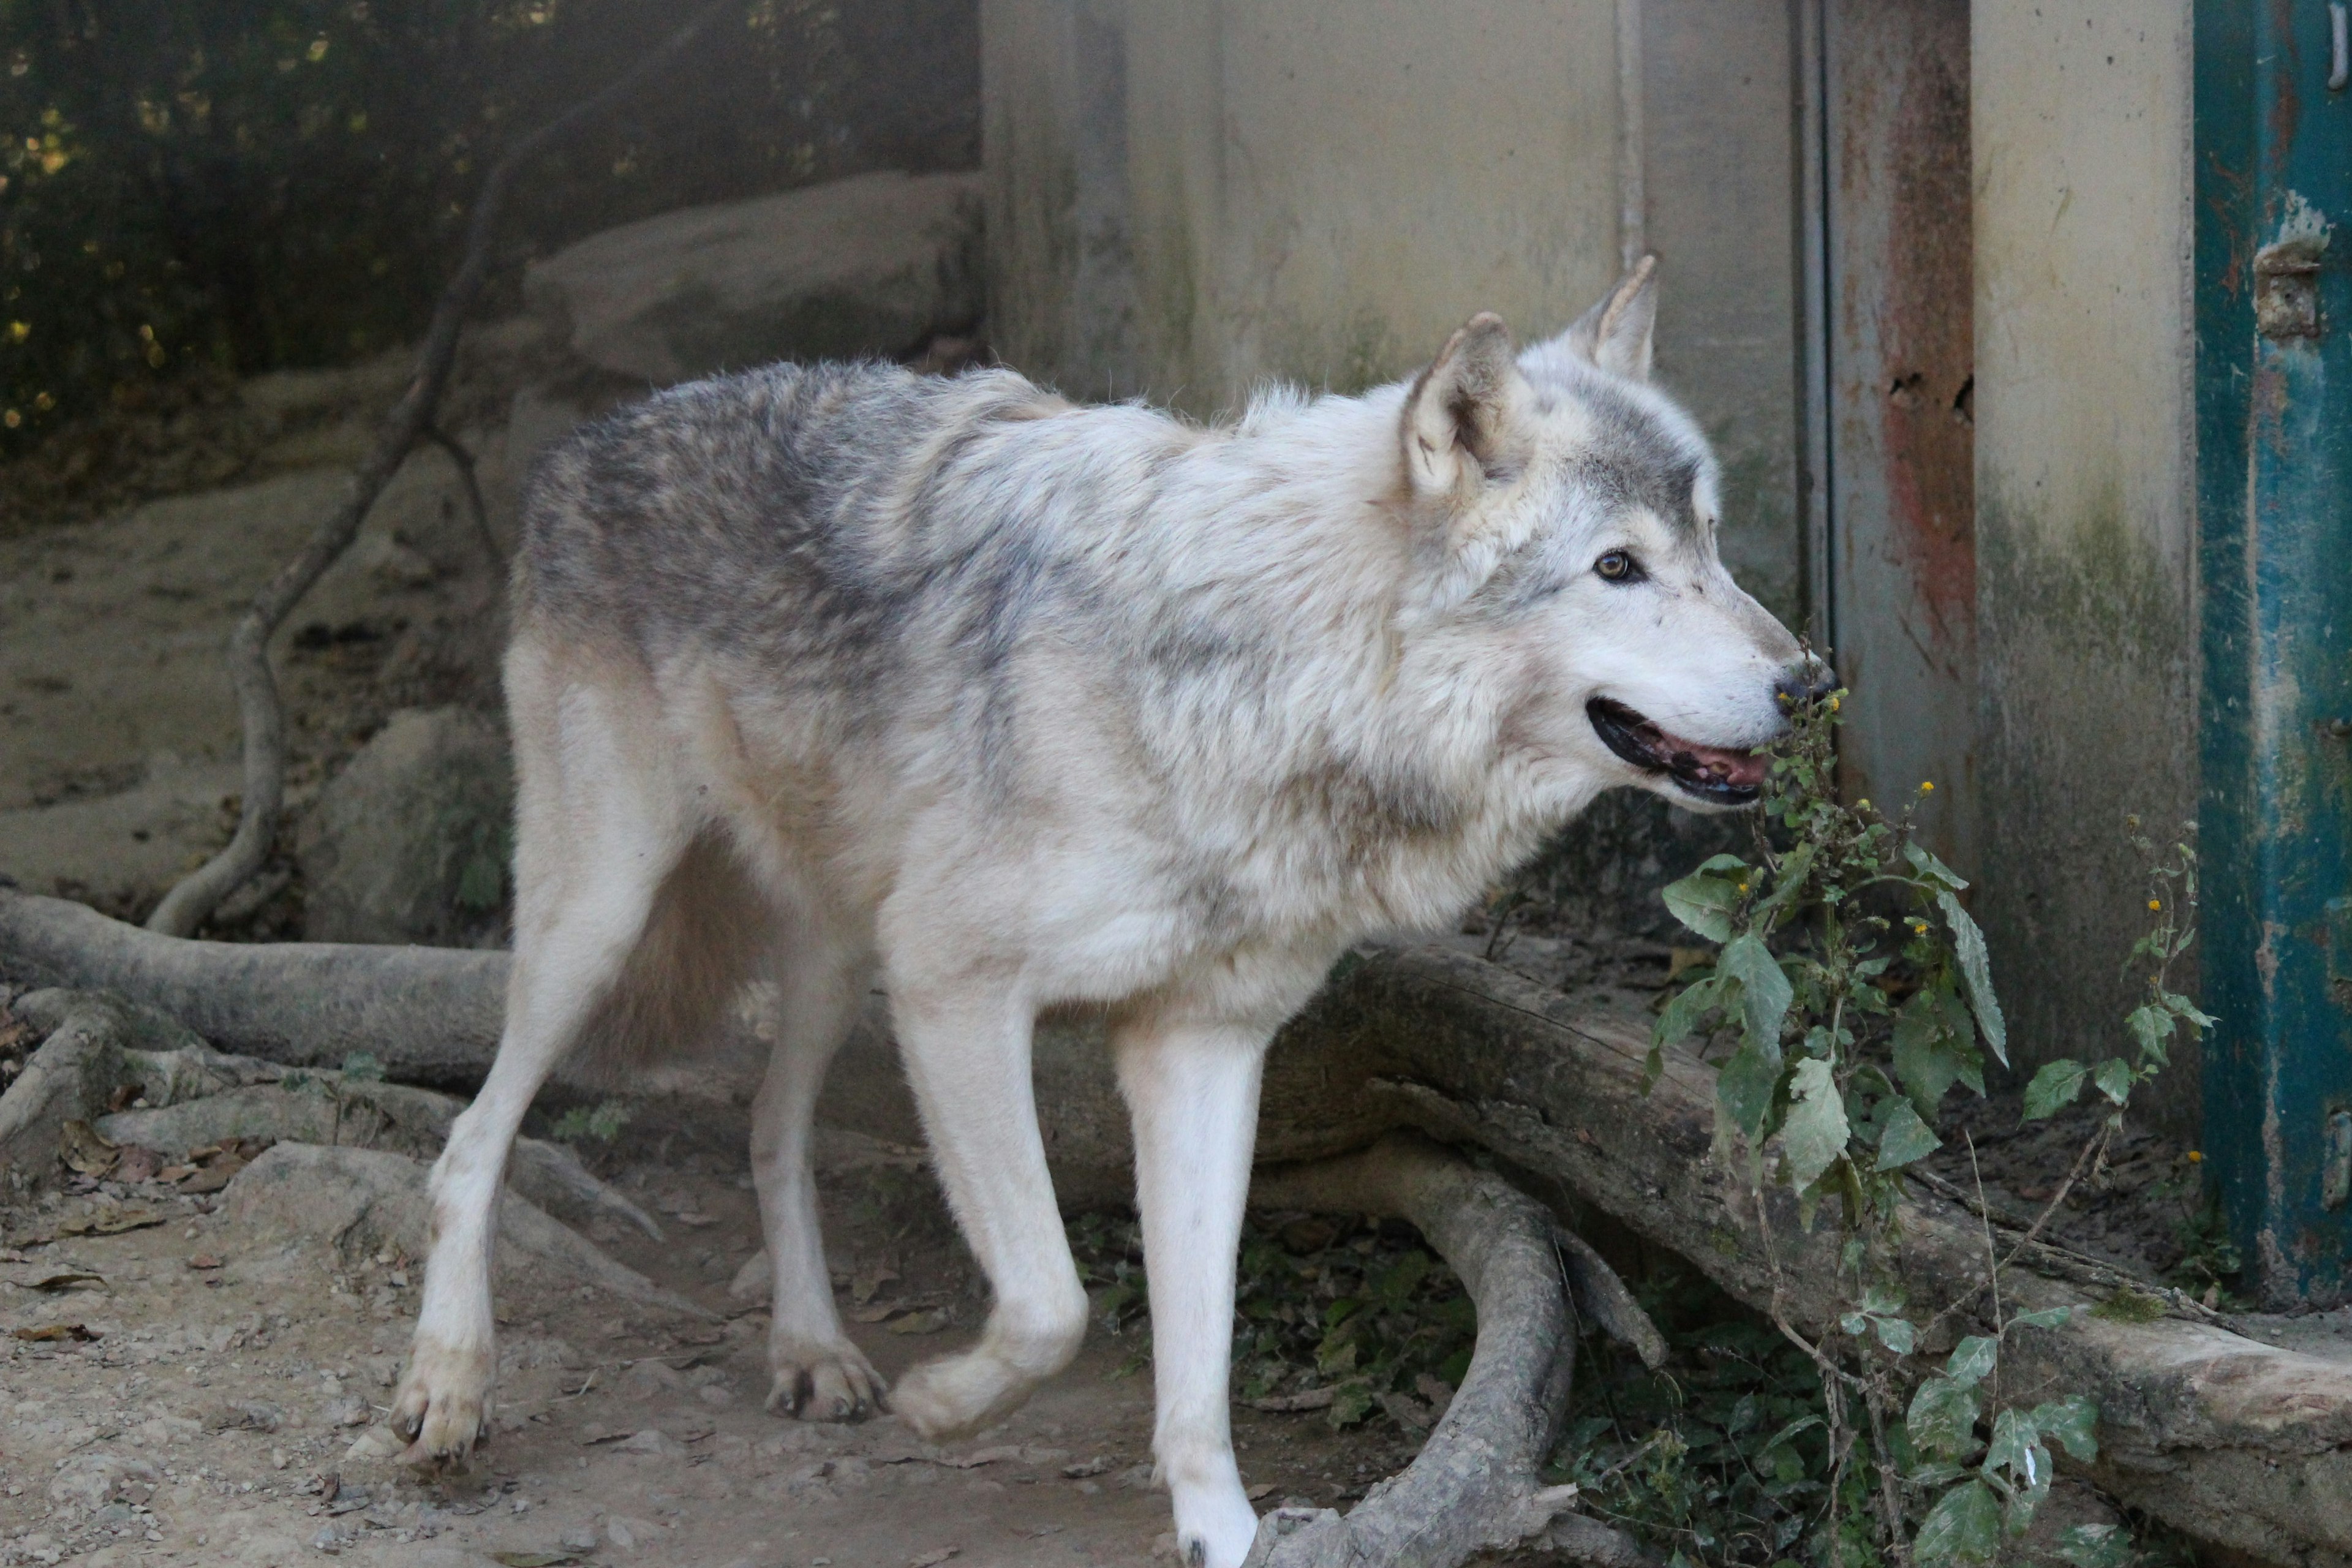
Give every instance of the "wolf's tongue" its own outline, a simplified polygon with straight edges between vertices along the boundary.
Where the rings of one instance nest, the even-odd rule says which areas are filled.
[[[1672,757],[1677,769],[1712,777],[1723,783],[1745,786],[1760,786],[1769,773],[1769,759],[1751,752],[1702,745],[1661,731],[1658,749]]]

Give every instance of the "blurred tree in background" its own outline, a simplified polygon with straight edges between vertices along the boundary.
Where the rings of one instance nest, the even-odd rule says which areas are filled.
[[[595,91],[691,14],[688,5],[646,0],[0,0],[0,458],[16,454],[58,423],[106,405],[136,406],[191,371],[234,374],[338,363],[400,342],[419,331],[451,268],[473,185],[502,143]],[[530,171],[509,210],[491,309],[513,306],[522,261],[596,230],[682,205],[741,198],[864,169],[970,167],[978,157],[977,0],[744,0],[664,82]]]

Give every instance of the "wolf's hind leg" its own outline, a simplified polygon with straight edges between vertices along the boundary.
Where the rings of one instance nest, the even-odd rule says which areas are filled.
[[[812,1171],[812,1131],[814,1108],[827,1066],[852,1026],[868,976],[866,963],[804,930],[778,963],[780,1005],[775,1047],[753,1108],[751,1155],[774,1288],[769,1355],[772,1379],[768,1409],[816,1420],[855,1419],[882,1406],[884,1382],[844,1332],[835,1308],[822,1242]]]
[[[656,891],[685,846],[663,773],[631,741],[625,718],[591,696],[557,712],[551,699],[534,711],[518,702],[518,746],[525,760],[519,816],[517,928],[501,1044],[481,1091],[455,1122],[431,1176],[432,1240],[410,1363],[393,1405],[393,1429],[412,1441],[404,1458],[415,1465],[463,1460],[485,1428],[496,1363],[490,1269],[503,1172],[516,1130],[541,1085],[579,1037],[585,1020],[612,990],[639,938]],[[533,736],[526,720],[540,717],[547,732]]]
[[[1120,1028],[1114,1041],[1119,1081],[1132,1115],[1152,1331],[1156,1412],[1154,1452],[1160,1478],[1170,1489],[1181,1556],[1195,1568],[1236,1568],[1250,1549],[1257,1523],[1238,1476],[1231,1443],[1229,1380],[1238,1239],[1248,1189],[1266,1036],[1255,1030],[1196,1027],[1146,1020]]]
[[[1032,1008],[1009,993],[911,993],[893,984],[893,1015],[904,1061],[947,1192],[965,1237],[991,1281],[996,1300],[979,1342],[967,1351],[916,1367],[902,1377],[891,1397],[892,1408],[925,1436],[934,1439],[976,1429],[1016,1408],[1038,1384],[1070,1363],[1083,1339],[1087,1307],[1055,1202],[1035,1112],[1031,1077]]]

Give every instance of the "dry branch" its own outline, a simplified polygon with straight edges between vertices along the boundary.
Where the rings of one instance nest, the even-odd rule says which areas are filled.
[[[238,824],[228,846],[171,889],[147,920],[148,930],[173,936],[188,936],[227,896],[262,868],[274,842],[284,787],[283,710],[268,657],[268,642],[286,616],[351,544],[369,510],[418,442],[435,435],[434,416],[452,370],[460,330],[488,273],[492,238],[514,176],[533,158],[603,117],[675,63],[713,17],[740,0],[716,0],[601,91],[509,145],[487,174],[470,214],[462,261],[436,304],[419,353],[415,375],[388,415],[345,500],[320,525],[305,548],[262,587],[233,632],[227,655],[243,730],[244,777]],[[461,470],[473,498],[470,460],[460,458]]]
[[[1267,1163],[1327,1159],[1365,1148],[1400,1126],[1487,1149],[1688,1259],[1730,1293],[1759,1307],[1772,1299],[1766,1232],[1739,1168],[1715,1150],[1712,1070],[1688,1056],[1670,1055],[1661,1081],[1644,1092],[1647,1018],[1598,1010],[1591,998],[1546,990],[1481,961],[1433,948],[1380,951],[1352,966],[1285,1030],[1268,1061],[1258,1146]],[[2080,1315],[2064,1329],[2017,1331],[2004,1365],[2016,1386],[2088,1394],[2102,1406],[2101,1458],[2091,1477],[2114,1496],[2198,1537],[2261,1563],[2352,1563],[2352,1510],[2311,1500],[2352,1496],[2352,1366],[2260,1343],[2211,1323],[2174,1319],[2138,1324]],[[332,1061],[352,1047],[374,1051],[393,1072],[453,1080],[481,1072],[495,1045],[502,955],[364,947],[247,947],[162,939],[61,901],[0,891],[0,973],[35,968],[62,983],[115,989],[173,1013],[224,1047],[289,1059]],[[1097,1027],[1050,1022],[1038,1034],[1034,1074],[1055,1181],[1066,1202],[1123,1198],[1132,1188],[1125,1119]],[[1921,1187],[1903,1208],[1896,1268],[1922,1311],[1969,1301],[1983,1284],[1981,1230],[1968,1211]],[[870,1023],[836,1063],[821,1114],[832,1122],[908,1142],[921,1137],[883,1033]],[[1774,1193],[1769,1212],[1791,1321],[1820,1333],[1838,1309],[1831,1226],[1807,1236],[1786,1193]],[[2104,1294],[2021,1270],[2003,1279],[2004,1298],[2029,1310]]]

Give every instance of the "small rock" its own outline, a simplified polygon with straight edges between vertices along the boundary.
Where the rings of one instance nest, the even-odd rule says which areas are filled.
[[[367,1425],[371,1415],[370,1406],[365,1399],[357,1395],[347,1395],[331,1403],[328,1408],[328,1417],[333,1425],[344,1427],[353,1427]]]
[[[346,1450],[343,1457],[346,1461],[390,1459],[404,1451],[406,1445],[386,1426],[374,1426],[361,1435]]]
[[[593,1526],[575,1526],[564,1531],[559,1537],[559,1545],[564,1550],[583,1552],[593,1551],[599,1543],[598,1532]]]
[[[735,1403],[736,1396],[730,1389],[720,1384],[712,1384],[704,1386],[698,1391],[698,1398],[707,1405],[716,1408],[724,1408]]]
[[[663,1534],[661,1526],[651,1521],[622,1515],[609,1515],[604,1521],[605,1535],[612,1544],[624,1550],[634,1550],[652,1543]]]

